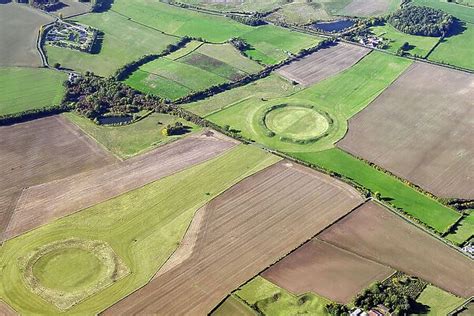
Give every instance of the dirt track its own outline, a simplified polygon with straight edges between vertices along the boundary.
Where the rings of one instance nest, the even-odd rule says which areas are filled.
[[[204,209],[204,223],[199,233],[194,253],[182,264],[153,280],[148,284],[108,309],[104,314],[111,315],[125,314],[194,315],[205,315],[233,290],[358,205],[363,201],[358,192],[346,185],[327,176],[297,165],[282,161],[242,181],[210,202]]]
[[[353,297],[373,282],[383,280],[395,271],[387,267],[349,252],[317,239],[313,239],[265,271],[262,276],[281,287],[286,289],[295,294],[303,294],[307,292],[311,292],[316,293],[334,301],[345,304],[349,303]]]
[[[53,220],[91,206],[159,179],[198,163],[208,160],[235,146],[236,142],[214,132],[203,132],[166,145],[158,148],[148,153],[125,161],[121,163],[112,165],[99,169],[31,187],[22,192],[5,233],[5,239],[11,238]]]
[[[288,79],[307,86],[314,84],[339,73],[352,66],[371,51],[368,49],[354,45],[350,45],[343,43],[336,44],[338,45],[323,49],[316,52],[281,68],[276,72]]]
[[[415,63],[371,104],[349,121],[349,131],[345,138],[336,145],[355,155],[368,160],[382,167],[440,197],[473,199],[474,192],[474,75],[422,63]]]
[[[0,233],[0,237],[8,221],[13,208],[11,207],[23,188],[67,177],[77,173],[96,169],[117,162],[113,156],[106,152],[75,126],[68,122],[61,116],[50,117],[10,126],[0,127],[0,170],[2,177],[0,184]]]
[[[411,275],[417,276],[443,289],[462,297],[468,298],[474,294],[474,261],[438,240],[379,205],[373,202],[369,202],[355,210],[338,222],[318,235],[317,238],[354,253]]]

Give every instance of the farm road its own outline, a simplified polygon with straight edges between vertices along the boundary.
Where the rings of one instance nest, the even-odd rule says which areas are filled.
[[[106,310],[105,315],[157,314],[162,315],[205,315],[233,290],[294,249],[323,229],[362,203],[363,199],[355,189],[330,177],[301,166],[282,161],[240,182],[204,206],[204,219],[191,257],[167,272],[158,276],[145,286]]]

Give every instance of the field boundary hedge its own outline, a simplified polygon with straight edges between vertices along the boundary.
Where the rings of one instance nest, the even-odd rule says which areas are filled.
[[[69,105],[61,104],[61,105],[49,107],[45,107],[37,109],[33,109],[11,114],[0,116],[0,126],[4,126],[11,125],[28,121],[41,118],[63,113],[63,112],[67,112],[74,108]]]

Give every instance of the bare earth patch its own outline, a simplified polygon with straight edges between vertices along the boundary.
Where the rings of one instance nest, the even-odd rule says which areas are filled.
[[[203,315],[209,312],[234,289],[294,249],[355,207],[361,204],[363,200],[358,192],[347,185],[327,176],[301,166],[282,161],[240,182],[213,200],[205,206],[203,223],[192,255],[181,264],[162,274],[143,287],[105,311],[105,315],[129,314]]]
[[[415,63],[373,102],[349,121],[349,131],[345,138],[338,143],[339,147],[355,155],[368,160],[378,165],[440,197],[474,199],[474,112],[474,75],[454,70],[422,63]]]
[[[11,307],[1,300],[0,301],[0,315],[5,316],[15,316],[19,314],[11,308]]]
[[[455,295],[467,298],[474,295],[474,261],[421,229],[415,226],[381,206],[373,202],[368,202],[354,211],[318,235],[317,238],[371,260],[425,280]]]
[[[382,281],[395,271],[392,269],[370,260],[364,258],[317,239],[313,239],[262,273],[262,276],[281,287],[286,289],[293,293],[298,295],[310,292],[316,293],[334,301],[345,304],[349,303],[352,298],[372,283],[376,281]]]
[[[145,154],[125,161],[96,170],[79,174],[66,178],[30,187],[22,192],[5,233],[5,239],[8,239],[56,219],[86,208],[184,169],[195,164],[211,159],[235,146],[237,142],[211,131],[206,131],[163,146]]]
[[[0,4],[0,61],[0,66],[23,66],[38,67],[42,66],[41,59],[36,47],[37,38],[41,25],[53,22],[54,18],[46,14],[27,5],[14,3]]]
[[[8,222],[19,194],[24,188],[67,177],[78,173],[93,170],[117,162],[113,156],[105,151],[78,128],[59,115],[10,126],[0,127],[0,172],[2,176],[0,183],[0,205],[2,209],[0,213],[0,237]],[[35,210],[36,217],[39,210]]]
[[[316,52],[281,68],[276,72],[290,80],[295,81],[306,86],[314,84],[339,73],[349,68],[371,51],[368,49],[354,45],[350,45],[343,43],[338,43],[337,45],[327,48],[319,50]]]

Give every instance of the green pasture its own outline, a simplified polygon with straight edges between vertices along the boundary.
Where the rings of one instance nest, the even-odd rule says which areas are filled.
[[[429,56],[428,59],[439,62],[441,62],[469,69],[474,70],[474,24],[470,23],[465,23],[465,30],[461,34],[445,38],[441,42]]]
[[[451,225],[459,219],[460,214],[412,188],[396,178],[374,168],[368,164],[360,160],[337,148],[319,152],[294,153],[293,156],[304,161],[311,163],[342,175],[350,179],[373,192],[371,193],[379,192],[382,198],[387,200],[391,204],[432,227],[439,232],[443,232]]]
[[[334,143],[345,135],[347,128],[347,120],[366,106],[397,78],[410,64],[409,60],[374,51],[352,67],[341,73],[298,92],[284,96],[278,94],[272,98],[264,98],[250,95],[228,107],[223,104],[224,109],[207,116],[209,120],[221,126],[229,125],[231,129],[239,131],[245,137],[277,150],[288,152],[302,152],[322,150],[332,148]],[[327,113],[332,119],[329,135],[311,143],[301,144],[283,141],[277,136],[270,136],[261,124],[261,118],[269,108],[282,104],[286,104],[294,106],[312,107],[317,110]],[[243,96],[242,90],[238,93]]]
[[[63,84],[67,77],[65,73],[42,68],[4,67],[0,67],[0,115],[12,114],[18,112],[56,105],[60,104],[65,91]]]
[[[271,25],[252,27],[221,16],[203,13],[175,7],[158,1],[136,0],[116,0],[113,5],[113,10],[136,21],[155,29],[174,35],[201,38],[214,43],[222,43],[234,37],[243,37],[254,49],[249,52],[249,56],[266,63],[273,63],[287,58],[286,50],[295,53],[302,49],[316,45],[321,39],[317,37],[292,31],[279,27]]]
[[[387,24],[380,26],[371,27],[370,29],[376,36],[385,38],[391,41],[386,49],[391,52],[396,53],[402,45],[407,42],[414,48],[409,48],[411,49],[406,52],[412,55],[416,55],[421,57],[425,57],[429,52],[437,43],[440,38],[424,36],[419,36],[407,34],[399,31],[389,24]]]
[[[292,84],[278,75],[274,74],[240,87],[235,88],[206,99],[183,105],[184,108],[200,116],[204,117],[252,98],[267,99],[288,95],[300,90],[300,86],[296,86]]]
[[[474,211],[470,211],[472,212],[463,219],[461,221],[454,232],[447,235],[446,238],[451,241],[457,244],[461,244],[468,240],[472,237],[474,236]]]
[[[189,94],[193,91],[189,88],[184,86],[172,80],[149,73],[145,71],[139,69],[126,79],[125,83],[131,87],[142,92],[157,95],[167,99],[174,100]]]
[[[194,124],[172,115],[157,113],[153,113],[145,118],[131,124],[119,126],[111,126],[97,125],[89,119],[73,113],[65,113],[64,115],[71,121],[78,126],[85,132],[110,151],[121,158],[125,159],[152,149],[171,141],[181,138],[186,135],[164,136],[161,130],[169,124],[173,126],[176,122],[180,122],[189,127],[189,132],[194,132],[201,129]]]
[[[459,19],[469,23],[474,23],[474,8],[461,5],[457,4],[453,2],[449,2],[444,0],[412,0],[413,3],[417,5],[426,6],[442,10],[458,18]]]
[[[259,314],[255,311],[249,306],[239,298],[236,295],[232,294],[222,302],[220,306],[209,315],[214,316],[231,316],[235,315],[244,316],[255,316]]]
[[[436,287],[431,285],[427,285],[427,286],[416,300],[416,302],[423,305],[428,307],[427,315],[437,316],[440,315],[446,315],[457,307],[461,305],[465,300],[461,298],[455,296]]]
[[[177,247],[193,217],[196,210],[225,190],[244,178],[276,162],[280,159],[252,146],[241,145],[218,157],[86,209],[82,211],[52,222],[4,243],[0,250],[0,298],[6,302],[22,314],[34,314],[53,315],[59,312],[54,306],[32,293],[24,284],[20,268],[19,259],[32,251],[52,242],[75,238],[90,240],[100,240],[108,243],[131,271],[131,273],[70,309],[70,314],[95,314],[147,283]],[[83,272],[88,273],[89,265]]]
[[[96,28],[104,33],[103,41],[99,54],[91,54],[68,49],[49,46],[45,47],[47,54],[49,63],[52,65],[57,62],[63,67],[72,69],[83,72],[90,71],[102,76],[107,76],[111,75],[119,68],[127,63],[138,59],[145,54],[156,53],[160,53],[169,45],[177,42],[179,38],[166,35],[161,32],[133,22],[122,16],[110,10],[104,13],[93,13],[80,16],[72,19],[78,22]]]
[[[275,315],[275,316],[308,314],[313,315],[329,315],[325,306],[331,302],[324,298],[311,293],[296,296],[261,277],[258,276],[244,285],[233,294],[245,301],[249,305],[255,305],[266,315]],[[305,299],[301,300],[303,296]]]
[[[287,3],[287,0],[260,0],[256,1],[254,0],[234,1],[229,1],[225,2],[221,1],[195,0],[182,0],[180,2],[202,7],[203,8],[222,11],[230,11],[237,10],[241,12],[266,12],[275,9],[279,7],[283,4]]]

